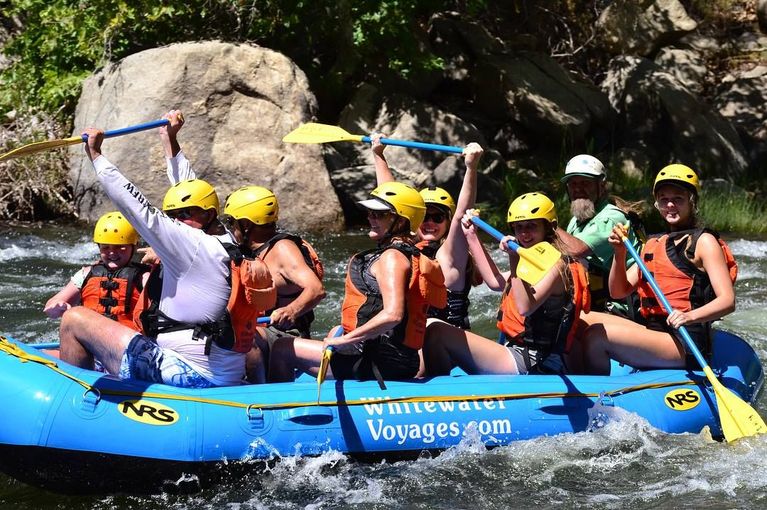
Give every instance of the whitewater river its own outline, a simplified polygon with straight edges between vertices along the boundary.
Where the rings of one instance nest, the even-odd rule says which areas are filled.
[[[0,474],[0,508],[45,508],[76,509],[105,508],[158,509],[206,508],[253,509],[403,508],[486,509],[559,507],[622,508],[767,508],[767,435],[728,444],[713,442],[705,435],[665,435],[637,417],[628,415],[595,432],[536,439],[489,451],[469,437],[461,446],[434,457],[405,462],[366,464],[355,462],[336,452],[316,458],[285,458],[267,470],[259,469],[243,479],[194,495],[79,497],[59,496],[35,489]],[[77,268],[96,259],[98,251],[83,228],[47,224],[33,227],[0,225],[0,332],[29,343],[57,341],[57,322],[46,319],[41,310],[46,299],[62,287]],[[728,238],[740,266],[737,311],[720,323],[720,327],[737,333],[753,344],[763,361],[767,359],[767,240]],[[315,246],[325,261],[328,296],[319,308],[315,331],[325,331],[339,320],[346,260],[353,251],[368,245],[366,237],[359,232],[315,240]],[[480,334],[494,335],[494,316],[499,296],[484,289],[473,290],[474,327]],[[761,395],[756,407],[763,416],[767,416],[767,396]]]

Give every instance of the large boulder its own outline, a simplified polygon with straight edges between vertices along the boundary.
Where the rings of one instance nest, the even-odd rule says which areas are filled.
[[[767,66],[759,65],[745,72],[741,72],[728,76],[723,80],[722,89],[715,99],[715,104],[720,114],[734,125],[741,137],[747,149],[753,175],[763,179],[767,173],[765,169],[767,165],[767,115],[764,110],[764,106],[767,102]]]
[[[310,231],[338,231],[345,227],[338,199],[332,187],[319,145],[282,144],[281,137],[315,115],[317,106],[304,73],[284,55],[265,48],[216,42],[178,44],[134,54],[86,79],[76,112],[75,125],[112,128],[128,126],[159,118],[170,108],[181,108],[187,121],[179,137],[183,149],[198,175],[215,186],[222,203],[227,195],[243,185],[257,184],[273,189],[281,204],[280,224],[286,228]],[[104,152],[142,191],[152,203],[160,204],[168,186],[162,149],[154,131],[105,140]],[[71,176],[83,215],[92,219],[113,207],[99,187],[90,164],[78,148],[71,151]]]
[[[659,47],[673,42],[697,28],[697,24],[687,13],[683,5],[677,0],[617,0],[610,3],[600,16],[597,23],[597,28],[604,48],[612,54],[628,54],[646,56],[653,54]]]
[[[745,149],[737,133],[727,120],[688,89],[675,77],[650,60],[639,57],[623,56],[612,60],[602,86],[619,116],[616,146],[644,152],[657,166],[673,161],[687,164],[700,171],[703,177],[727,176],[735,178],[744,176],[748,166]]]
[[[488,57],[481,60],[472,74],[476,93],[475,102],[478,110],[490,118],[495,118],[504,123],[511,121],[523,131],[529,139],[539,141],[544,151],[549,151],[551,147],[582,146],[590,139],[604,140],[615,115],[605,94],[592,84],[576,79],[552,58],[541,53],[522,51],[511,54]]]

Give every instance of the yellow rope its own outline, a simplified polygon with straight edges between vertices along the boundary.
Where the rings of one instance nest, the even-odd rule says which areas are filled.
[[[276,404],[249,404],[232,401],[192,396],[149,392],[140,392],[100,389],[62,370],[55,361],[27,352],[8,340],[4,336],[0,336],[0,350],[18,358],[23,362],[35,362],[44,365],[89,390],[93,390],[103,395],[120,396],[194,402],[206,404],[247,409],[274,410],[303,407],[334,406],[356,406],[370,404],[446,402],[469,402],[489,400],[509,400],[563,398],[597,398],[603,395],[610,397],[647,389],[656,389],[675,386],[696,384],[694,380],[687,380],[629,386],[608,392],[598,393],[545,392],[537,393],[516,393],[485,395],[453,395],[387,398],[381,400],[361,399],[338,401],[328,401],[288,402]]]

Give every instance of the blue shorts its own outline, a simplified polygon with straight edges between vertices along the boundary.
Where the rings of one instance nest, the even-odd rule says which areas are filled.
[[[150,338],[137,334],[131,340],[122,357],[119,375],[120,379],[132,379],[156,382],[178,387],[195,388],[209,388],[216,386],[206,379],[184,361],[178,357],[174,351],[161,348]]]

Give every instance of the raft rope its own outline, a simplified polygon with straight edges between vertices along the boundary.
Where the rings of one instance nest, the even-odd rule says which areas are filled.
[[[529,399],[614,397],[638,391],[685,385],[697,385],[697,382],[689,379],[675,382],[649,383],[624,387],[612,391],[595,393],[558,392],[518,393],[483,395],[453,395],[401,397],[380,399],[365,399],[293,402],[274,404],[249,404],[232,401],[193,396],[162,393],[103,389],[92,385],[80,379],[60,368],[55,360],[29,353],[0,334],[0,351],[17,358],[23,363],[30,362],[38,363],[75,382],[85,388],[86,392],[91,391],[98,395],[105,395],[183,401],[245,409],[249,412],[253,410],[276,410],[303,407],[340,406],[356,406],[374,404],[444,402],[469,402],[491,400],[500,400],[507,401]]]

